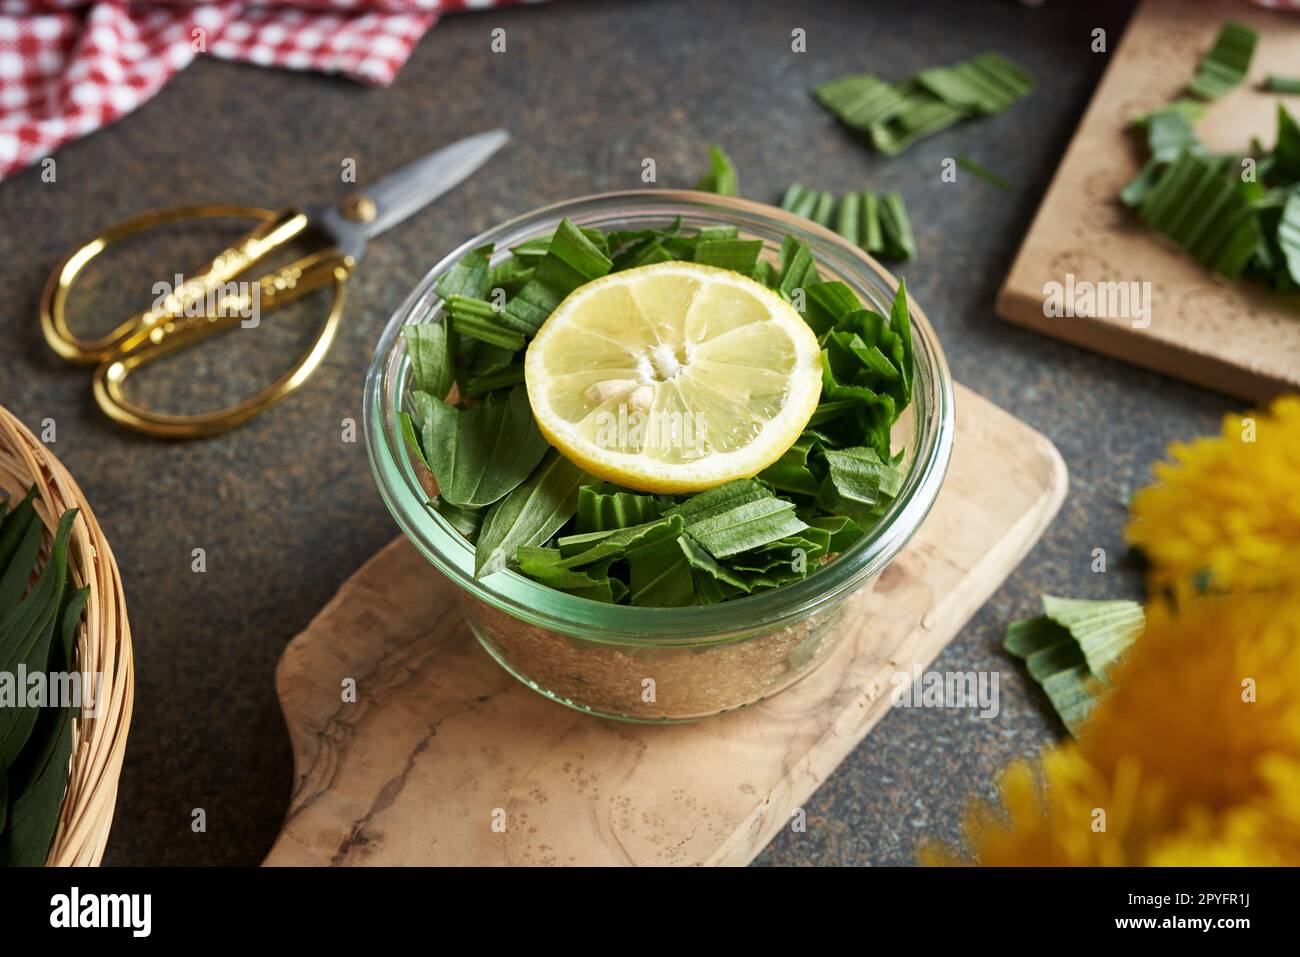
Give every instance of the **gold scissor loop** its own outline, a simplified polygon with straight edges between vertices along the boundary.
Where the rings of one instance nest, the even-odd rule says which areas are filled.
[[[95,399],[105,413],[121,424],[153,436],[171,438],[212,436],[241,424],[297,389],[321,363],[335,336],[342,312],[344,285],[355,264],[352,258],[333,248],[314,253],[256,281],[256,292],[262,311],[286,303],[327,284],[333,284],[333,298],[326,321],[307,352],[292,367],[264,389],[227,408],[191,415],[158,413],[127,401],[123,394],[123,383],[134,370],[242,321],[252,303],[252,292],[229,293],[228,284],[238,275],[300,235],[309,224],[306,215],[293,208],[278,211],[233,205],[182,206],[146,213],[119,224],[70,252],[52,273],[41,299],[41,324],[47,343],[60,355],[76,363],[97,364],[93,382]],[[261,220],[256,228],[216,256],[201,273],[189,279],[147,311],[127,319],[102,338],[88,340],[72,335],[65,317],[69,289],[85,266],[107,247],[135,233],[170,223],[199,218],[247,218]],[[207,302],[219,301],[218,314],[208,315]],[[201,302],[206,307],[196,315],[194,307]]]

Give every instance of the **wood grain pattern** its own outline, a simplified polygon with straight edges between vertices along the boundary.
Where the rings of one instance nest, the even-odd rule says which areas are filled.
[[[1247,81],[1210,107],[1195,129],[1212,150],[1241,153],[1255,136],[1270,145],[1276,132],[1276,104],[1281,99],[1294,114],[1300,111],[1300,97],[1261,92],[1260,85],[1267,73],[1294,75],[1300,60],[1300,17],[1227,0],[1146,0],[1135,14],[1057,172],[999,296],[998,314],[1014,323],[1216,390],[1258,401],[1300,387],[1300,308],[1252,281],[1229,281],[1213,274],[1142,223],[1116,200],[1119,190],[1138,172],[1146,147],[1127,130],[1130,120],[1170,102],[1185,88],[1224,20],[1231,18],[1252,26],[1261,34]],[[1150,325],[1138,329],[1127,317],[1045,317],[1044,284],[1063,281],[1066,273],[1090,282],[1131,281],[1152,283]]]
[[[451,600],[453,586],[399,538],[353,576],[311,625],[289,645],[278,668],[277,683],[295,751],[295,791],[283,831],[265,862],[269,865],[440,864],[741,864],[748,863],[888,710],[892,674],[929,663],[1022,558],[1058,509],[1068,485],[1063,461],[1049,441],[995,406],[958,387],[956,447],[947,481],[924,527],[872,588],[859,592],[855,634],[807,679],[759,706],[690,725],[642,726],[597,719],[554,704],[513,680],[477,646]],[[357,703],[340,704],[341,681],[356,678]],[[496,809],[505,814],[505,833],[491,829]]]

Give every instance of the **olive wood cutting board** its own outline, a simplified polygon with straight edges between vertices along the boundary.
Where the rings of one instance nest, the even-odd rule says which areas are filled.
[[[949,474],[932,512],[913,540],[863,597],[853,634],[804,680],[762,704],[690,725],[637,725],[596,718],[549,701],[510,677],[476,643],[453,601],[453,585],[400,538],[362,567],[283,653],[276,679],[295,753],[295,785],[286,822],[266,861],[268,865],[744,864],[750,861],[890,708],[891,676],[930,662],[1018,564],[1058,510],[1068,486],[1064,462],[1048,439],[972,392],[957,387],[957,437]],[[356,680],[356,703],[341,703],[341,686],[348,677]]]
[[[1250,280],[1228,280],[1215,275],[1138,220],[1116,197],[1145,161],[1145,141],[1128,132],[1129,121],[1173,101],[1186,86],[1224,21],[1232,18],[1259,31],[1259,40],[1247,80],[1208,108],[1195,130],[1213,151],[1244,152],[1254,135],[1271,147],[1275,138],[1277,101],[1300,116],[1300,97],[1263,92],[1260,85],[1267,73],[1294,75],[1300,71],[1300,14],[1256,8],[1234,0],[1145,0],[1133,17],[1052,182],[1000,294],[997,312],[1005,319],[1067,341],[1213,389],[1256,401],[1300,387],[1300,307]],[[1045,283],[1066,283],[1066,273],[1086,282],[1150,282],[1151,309],[1144,318],[1091,316],[1054,318],[1044,314]],[[1088,35],[1079,37],[1081,56],[1090,55]]]

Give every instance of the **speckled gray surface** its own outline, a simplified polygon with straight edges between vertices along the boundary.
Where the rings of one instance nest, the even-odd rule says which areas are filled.
[[[125,577],[138,661],[137,703],[108,864],[256,864],[277,832],[290,788],[290,751],[274,694],[273,671],[283,647],[355,568],[395,533],[373,489],[362,446],[341,441],[340,421],[360,417],[361,379],[383,322],[424,270],[451,247],[506,216],[577,194],[638,185],[642,158],[655,157],[661,182],[688,186],[702,169],[704,143],[724,143],[741,170],[745,195],[772,200],[794,179],[835,191],[872,186],[902,191],[916,227],[920,258],[902,272],[939,331],[955,376],[1051,437],[1070,466],[1072,493],[1043,541],[942,655],[937,668],[1001,672],[1001,714],[983,722],[968,711],[917,710],[891,713],[809,801],[807,833],[784,833],[758,858],[761,864],[908,864],[922,836],[954,837],[965,795],[988,791],[995,769],[1058,738],[1061,730],[998,644],[1006,620],[1033,611],[1041,591],[1112,597],[1136,594],[1137,580],[1119,564],[1124,501],[1168,442],[1212,431],[1231,401],[1000,323],[992,309],[996,291],[1106,61],[1089,50],[1090,31],[1099,25],[1117,39],[1131,4],[1054,2],[1038,10],[1007,2],[643,2],[576,2],[447,18],[426,37],[391,89],[366,89],[341,80],[204,60],[189,68],[138,113],[57,153],[57,182],[45,183],[31,169],[0,185],[0,400],[31,426],[53,416],[58,427],[56,451],[80,480],[109,535]],[[103,225],[152,205],[213,200],[269,205],[336,194],[342,160],[355,158],[362,182],[453,137],[496,125],[511,128],[515,143],[470,181],[375,244],[356,281],[340,339],[319,375],[293,401],[219,441],[163,445],[115,429],[93,409],[86,373],[60,364],[40,341],[35,309],[44,275],[68,246]],[[956,127],[889,162],[865,150],[808,99],[811,84],[865,68],[892,78],[991,48],[1010,54],[1040,78],[1036,93],[1006,114]],[[145,301],[154,280],[193,266],[202,243],[129,253],[115,273],[136,283],[112,295],[103,281],[81,306],[114,314]],[[219,383],[252,384],[252,369],[230,350],[159,374],[156,389],[169,400],[185,386],[210,399]],[[972,155],[1017,184],[1006,196],[969,177],[942,185],[939,162],[960,152]],[[1112,556],[1106,575],[1090,573],[1091,551],[1100,545]],[[489,53],[490,30],[507,29],[507,53]],[[790,52],[790,30],[807,30],[808,53]],[[189,570],[193,547],[207,550],[207,573]],[[207,810],[208,832],[191,833],[194,807]]]

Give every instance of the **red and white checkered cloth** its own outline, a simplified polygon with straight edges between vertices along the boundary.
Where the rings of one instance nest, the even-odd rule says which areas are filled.
[[[0,0],[0,179],[52,153],[59,145],[111,123],[149,99],[178,71],[204,52],[223,58],[291,69],[339,73],[368,84],[389,85],[423,33],[445,12],[504,5],[518,0],[165,0],[143,3],[126,0]]]

